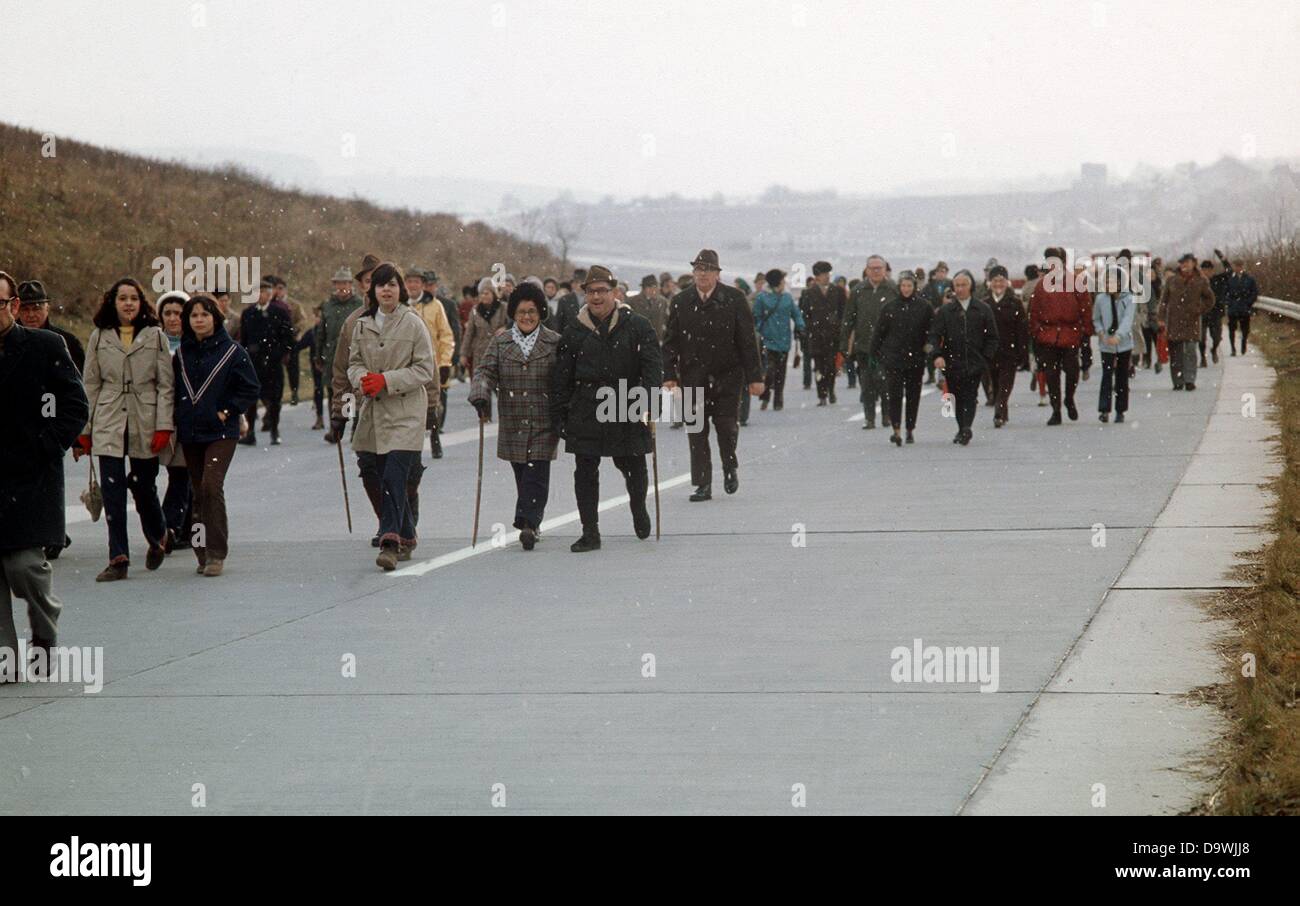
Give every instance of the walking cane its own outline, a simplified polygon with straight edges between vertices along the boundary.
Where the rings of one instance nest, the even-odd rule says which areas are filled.
[[[479,525],[483,466],[484,434],[484,418],[480,416],[478,424],[479,443],[478,452],[477,485],[476,489],[474,519],[472,537],[472,547],[476,546]]]
[[[352,534],[352,522],[350,512],[350,505],[346,480],[343,450],[343,438],[339,437],[336,444],[338,451],[341,480],[349,534]]]
[[[659,477],[657,459],[657,444],[656,423],[653,417],[650,421],[650,433],[652,445],[652,467],[654,483],[655,508],[655,533],[656,541],[660,541],[660,500]]]

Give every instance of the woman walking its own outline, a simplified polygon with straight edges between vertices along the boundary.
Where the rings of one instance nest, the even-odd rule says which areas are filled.
[[[903,442],[900,432],[903,422],[904,398],[906,398],[906,444],[914,443],[913,433],[917,419],[923,377],[926,367],[926,344],[935,313],[929,302],[916,294],[916,277],[911,272],[903,271],[898,282],[899,298],[888,301],[882,309],[871,349],[871,357],[884,365],[887,388],[887,418],[894,430],[889,440],[900,448]]]
[[[468,402],[486,419],[493,392],[499,395],[500,411],[497,458],[510,462],[515,476],[517,494],[514,527],[520,530],[520,540],[524,550],[532,550],[539,536],[548,497],[551,462],[557,458],[558,436],[552,425],[549,407],[552,377],[560,335],[541,325],[547,307],[544,292],[527,281],[511,293],[506,310],[513,327],[490,340],[474,374]]]
[[[988,273],[988,292],[982,299],[992,310],[995,318],[999,340],[998,348],[991,361],[990,374],[995,396],[994,428],[1001,428],[1009,421],[1009,402],[1018,368],[1028,368],[1028,348],[1029,340],[1028,317],[1024,307],[1011,289],[1006,268],[995,264]]]
[[[782,411],[788,356],[792,343],[790,325],[794,323],[796,336],[803,338],[806,328],[803,316],[790,293],[785,291],[785,272],[774,268],[764,275],[766,288],[755,296],[752,312],[755,325],[764,354],[766,371],[760,409],[766,410],[771,400],[774,411]],[[825,400],[819,400],[819,405],[826,405]]]
[[[1118,268],[1109,268],[1102,292],[1098,292],[1094,304],[1093,317],[1094,329],[1099,337],[1103,371],[1099,399],[1099,419],[1103,424],[1109,421],[1112,404],[1112,387],[1116,414],[1115,423],[1123,423],[1128,406],[1130,371],[1130,362],[1134,346],[1133,327],[1137,307],[1133,294],[1126,289],[1127,280]]]
[[[223,483],[239,438],[240,417],[258,400],[261,389],[254,367],[244,347],[232,340],[224,328],[224,318],[216,301],[208,295],[196,295],[185,303],[182,313],[183,332],[180,347],[173,360],[176,394],[176,424],[192,494],[192,521],[199,530],[192,541],[200,575],[213,577],[221,575],[228,552],[228,524]]]
[[[188,472],[178,438],[174,433],[170,442],[159,454],[159,462],[167,471],[167,488],[162,501],[162,508],[167,529],[163,545],[165,553],[169,554],[176,548],[190,548],[190,527],[191,493]],[[180,346],[183,334],[183,309],[190,296],[182,291],[170,291],[159,297],[157,301],[158,314],[173,357]]]
[[[420,316],[406,304],[410,298],[400,268],[386,261],[374,269],[364,312],[353,325],[347,374],[350,383],[363,397],[352,443],[365,472],[369,468],[381,478],[382,497],[379,531],[380,549],[376,564],[386,571],[395,570],[398,560],[408,560],[417,542],[414,519],[406,487],[413,471],[420,468],[420,454],[424,440],[428,397],[426,387],[438,375],[429,331]]]
[[[496,287],[491,278],[483,278],[478,284],[477,300],[470,310],[463,338],[463,350],[462,359],[471,374],[485,352],[491,339],[509,327],[506,307],[501,301]],[[490,396],[486,401],[486,421],[492,421]]]
[[[109,565],[95,577],[99,582],[127,579],[130,560],[126,518],[127,492],[133,497],[147,543],[146,568],[154,571],[163,563],[166,525],[156,488],[160,453],[170,444],[173,428],[173,377],[170,346],[142,286],[132,278],[121,278],[106,292],[93,320],[95,328],[89,337],[84,382],[91,417],[78,441],[82,453],[98,455],[109,539]]]

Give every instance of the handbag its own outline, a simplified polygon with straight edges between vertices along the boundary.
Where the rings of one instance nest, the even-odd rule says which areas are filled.
[[[89,467],[89,483],[87,489],[81,493],[80,499],[87,509],[91,517],[92,522],[97,522],[102,514],[103,506],[102,491],[96,477],[93,461],[93,457],[88,457]]]

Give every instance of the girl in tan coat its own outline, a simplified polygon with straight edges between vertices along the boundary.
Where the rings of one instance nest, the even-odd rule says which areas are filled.
[[[355,321],[350,344],[347,377],[361,403],[353,441],[363,473],[369,468],[380,477],[383,495],[380,518],[380,553],[376,562],[383,570],[393,570],[399,560],[407,560],[416,544],[414,517],[407,497],[407,485],[412,471],[420,466],[420,452],[423,446],[428,396],[426,387],[438,373],[429,332],[420,316],[405,304],[410,300],[401,271],[389,262],[375,267],[364,314]]]
[[[154,571],[163,563],[166,526],[156,488],[160,453],[168,447],[173,431],[173,374],[170,346],[142,286],[132,278],[119,279],[106,294],[93,320],[95,327],[88,341],[84,382],[91,416],[79,440],[80,453],[98,455],[106,519],[109,532],[109,565],[96,578],[96,582],[126,579],[130,559],[126,523],[126,497],[130,490],[148,545],[146,568]]]

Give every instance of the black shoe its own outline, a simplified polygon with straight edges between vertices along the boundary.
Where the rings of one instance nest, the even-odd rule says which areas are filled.
[[[835,405],[837,402],[836,396],[833,390],[829,394],[829,401],[831,405]]]
[[[966,428],[961,434],[960,444],[964,446],[969,444],[973,437],[973,432]]]
[[[443,458],[443,451],[439,434],[435,433],[431,437],[431,455],[433,459],[439,459]]]
[[[1214,364],[1219,364],[1219,356],[1217,348],[1212,350],[1211,354],[1212,360]]]
[[[297,406],[299,403],[299,398],[297,392],[292,392],[290,404],[292,406]]]
[[[585,529],[583,535],[569,547],[571,551],[577,553],[587,552],[601,549],[601,540],[598,533],[588,533]]]
[[[148,549],[145,563],[146,569],[151,571],[156,570],[161,566],[164,561],[166,555],[164,549],[160,546],[151,546]]]
[[[1115,424],[1123,423],[1125,420],[1125,416],[1123,412],[1117,412],[1115,419]]]
[[[54,560],[58,559],[62,551],[62,547],[56,546],[49,546],[44,548],[44,552],[47,560]]]
[[[866,419],[863,426],[864,430],[871,430],[875,428],[875,424],[874,419]]]
[[[1196,387],[1195,383],[1189,383],[1186,383],[1184,389],[1187,391],[1195,391]]]
[[[912,430],[908,430],[906,434],[905,441],[906,444],[914,444],[914,439]]]
[[[251,432],[239,440],[237,444],[251,446],[257,446],[256,435]]]
[[[783,402],[777,402],[773,404],[773,411],[783,411]]]
[[[964,433],[960,428],[956,434],[955,434],[952,442],[955,444],[961,444],[963,439]]]
[[[533,550],[536,542],[536,535],[532,527],[526,525],[520,532],[520,538],[521,544],[524,550],[529,551]]]
[[[689,497],[689,502],[697,502],[708,501],[712,499],[710,484],[706,484],[697,487],[693,493]]]
[[[1100,422],[1105,423],[1109,423],[1109,412],[1104,411],[1099,413],[1099,418]]]
[[[739,486],[738,473],[734,470],[729,471],[724,471],[724,491],[728,494],[735,494]]]
[[[281,443],[278,432],[278,430],[272,430],[271,433],[271,445],[280,445]]]
[[[371,540],[371,546],[375,548],[380,547],[380,538],[381,536],[377,533]]]
[[[1062,419],[1059,410],[1053,410],[1053,413],[1046,424],[1049,426],[1058,426],[1062,424]]]
[[[1234,346],[1231,350],[1230,354],[1233,358],[1237,356],[1237,352]]]
[[[819,399],[817,405],[820,407],[824,407],[828,405],[827,399],[823,397]]]
[[[1067,401],[1065,405],[1068,417],[1072,421],[1077,421],[1079,417],[1077,408],[1073,401]]]
[[[902,438],[899,434],[895,433],[890,436],[890,442],[897,446],[901,447],[903,442]]]
[[[767,411],[769,404],[769,400],[765,399],[760,399],[760,411]]]
[[[633,510],[633,516],[634,530],[638,539],[644,540],[650,536],[652,528],[651,518],[648,512],[643,506],[639,511]]]
[[[995,406],[995,401],[991,399],[987,399],[984,405],[987,407],[991,407]]]

